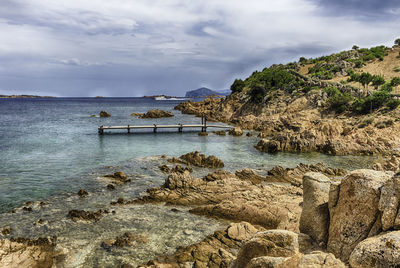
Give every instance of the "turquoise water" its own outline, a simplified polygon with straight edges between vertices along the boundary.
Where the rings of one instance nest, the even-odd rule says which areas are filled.
[[[149,133],[127,134],[122,131],[117,134],[97,135],[97,129],[99,125],[153,124],[200,123],[200,119],[189,115],[183,115],[178,111],[173,111],[173,107],[180,101],[158,101],[142,98],[58,98],[56,99],[0,99],[0,212],[10,210],[26,201],[47,198],[55,194],[70,192],[84,187],[89,188],[94,187],[90,181],[81,179],[94,169],[109,165],[116,165],[121,161],[148,156],[163,155],[178,156],[185,153],[196,150],[206,154],[213,154],[221,158],[230,170],[248,167],[265,170],[276,165],[292,167],[301,162],[308,163],[324,161],[332,166],[339,166],[350,169],[368,166],[373,160],[365,158],[361,161],[359,157],[331,157],[319,154],[279,154],[275,155],[261,154],[252,147],[258,140],[254,138],[210,135],[206,137],[199,137],[196,131],[185,130],[181,135],[174,130],[162,130],[157,134]],[[172,111],[176,117],[160,119],[141,119],[129,116],[133,112],[144,112],[155,108]],[[98,114],[103,109],[112,114],[111,118],[92,118],[91,114]]]
[[[166,176],[157,166],[168,163],[160,155],[177,156],[196,150],[208,155],[215,155],[224,161],[226,169],[233,172],[246,167],[256,169],[261,175],[274,166],[293,167],[300,163],[312,163],[323,162],[330,166],[351,169],[369,167],[376,159],[369,157],[334,157],[316,153],[306,154],[281,153],[272,155],[258,152],[253,146],[259,141],[256,137],[239,137],[211,135],[204,137],[198,136],[196,130],[186,130],[182,133],[172,130],[160,130],[157,134],[144,130],[129,135],[123,131],[98,135],[97,128],[101,125],[200,123],[200,119],[190,115],[183,115],[172,109],[180,101],[158,101],[141,98],[106,98],[58,99],[0,99],[0,228],[10,226],[14,237],[20,236],[33,238],[56,235],[58,247],[68,255],[63,267],[115,267],[123,263],[138,265],[161,255],[173,253],[178,246],[189,245],[200,241],[207,235],[224,226],[223,222],[190,214],[187,208],[177,207],[178,213],[171,211],[171,207],[163,205],[137,205],[115,206],[109,204],[119,198],[132,199],[145,194],[146,189],[159,186],[164,182]],[[101,246],[102,240],[115,238],[127,231],[145,235],[150,240],[146,244],[120,249],[105,250]],[[116,213],[106,215],[97,223],[73,222],[66,216],[71,209],[97,210],[106,209]],[[110,182],[101,176],[123,170],[132,181],[110,192],[105,186]],[[129,116],[133,112],[144,112],[156,108],[171,111],[176,115],[172,118],[156,119],[140,119]],[[103,109],[113,114],[111,118],[94,118],[89,115],[98,114]],[[212,170],[195,168],[193,176],[202,176]],[[34,201],[31,212],[24,211],[21,207],[27,201]],[[76,193],[81,188],[88,190],[89,197],[79,198]]]

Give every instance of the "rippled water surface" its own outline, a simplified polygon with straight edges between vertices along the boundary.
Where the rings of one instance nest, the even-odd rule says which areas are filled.
[[[106,267],[129,260],[133,263],[140,263],[157,255],[172,253],[177,246],[197,242],[221,226],[220,222],[192,215],[182,208],[177,213],[171,211],[171,207],[160,205],[111,206],[109,201],[115,201],[118,197],[133,198],[140,196],[148,188],[161,185],[166,177],[157,167],[165,162],[156,155],[176,156],[196,150],[208,155],[213,154],[223,160],[227,170],[232,171],[246,167],[257,169],[261,174],[274,166],[295,167],[299,162],[308,163],[325,162],[328,166],[352,169],[370,166],[375,159],[368,157],[336,157],[317,154],[294,154],[282,153],[271,155],[258,152],[252,147],[258,142],[256,137],[239,137],[210,135],[205,137],[198,136],[196,130],[186,130],[182,133],[172,130],[161,130],[156,134],[144,131],[126,135],[123,130],[98,136],[97,129],[99,125],[128,125],[192,123],[200,123],[200,119],[172,110],[180,101],[157,101],[141,98],[106,98],[58,99],[0,99],[0,227],[10,225],[13,229],[13,236],[36,237],[50,235],[58,235],[58,244],[69,251],[71,267],[82,265],[91,267],[101,264]],[[126,231],[147,235],[149,242],[134,248],[106,251],[100,247],[102,240],[116,237]],[[95,210],[100,208],[114,210],[115,214],[107,215],[97,223],[74,223],[66,217],[69,209]],[[126,172],[133,181],[112,191],[106,191],[107,181],[98,177],[120,170]],[[155,108],[172,111],[176,116],[162,119],[140,119],[129,116],[133,112],[144,112]],[[13,208],[20,207],[25,201],[44,200],[45,205],[28,213],[24,212],[10,213]],[[89,117],[93,114],[98,114],[103,109],[112,114],[110,118]],[[80,198],[75,194],[82,187],[90,192],[88,198]],[[46,219],[46,224],[34,224],[40,219]],[[195,173],[203,174],[209,171],[198,169]]]

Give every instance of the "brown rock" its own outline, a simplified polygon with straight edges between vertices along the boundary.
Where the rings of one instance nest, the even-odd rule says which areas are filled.
[[[263,177],[255,173],[253,170],[245,168],[245,169],[240,170],[235,172],[235,175],[239,178],[243,180],[247,180],[253,182],[251,183],[257,184],[266,179],[263,178]]]
[[[201,154],[197,151],[196,151],[181,156],[179,157],[187,163],[195,166],[213,168],[220,168],[224,167],[224,163],[221,160],[214,156],[207,156],[203,154]]]
[[[109,175],[104,176],[111,179],[115,182],[118,183],[126,183],[130,181],[127,177],[127,176],[124,172],[118,171],[120,172],[114,172],[116,173]]]
[[[208,133],[206,132],[200,132],[199,131],[198,136],[208,136]]]
[[[326,246],[328,237],[329,219],[329,214],[328,205],[330,185],[330,179],[323,174],[312,172],[304,174],[303,181],[303,208],[300,220],[300,231],[308,235],[312,238],[322,247]]]
[[[78,195],[81,197],[87,196],[88,194],[88,192],[84,189],[82,189],[78,191]]]
[[[349,262],[352,268],[375,267],[397,267],[400,263],[400,231],[395,231],[393,232],[383,233],[376,236],[371,237],[364,240],[357,245],[351,254]]]
[[[103,213],[106,213],[106,211],[100,210],[96,211],[96,212],[80,210],[71,210],[68,212],[68,216],[74,221],[82,220],[85,221],[97,221],[101,219]]]
[[[174,116],[173,113],[169,112],[170,111],[165,111],[157,109],[153,109],[155,110],[151,110],[141,115],[140,114],[140,118],[159,118],[168,117],[172,117]]]
[[[236,136],[241,136],[243,135],[243,131],[240,127],[236,127],[229,130],[229,135]]]
[[[63,257],[60,252],[55,250],[56,242],[56,237],[52,238],[41,238],[34,240],[22,238],[4,239],[0,239],[0,267],[18,268],[22,267],[45,268],[55,267],[57,264],[57,260],[62,259]]]
[[[135,113],[131,113],[130,116],[135,117],[133,116],[140,117],[144,115],[145,114],[141,113],[133,112]]]
[[[355,170],[345,177],[342,181],[339,187],[333,184],[333,188],[330,192],[329,202],[330,216],[329,237],[327,250],[344,261],[347,261],[351,253],[358,243],[370,236],[376,235],[381,227],[381,223],[379,215],[379,208],[380,190],[385,183],[390,180],[391,176],[383,172],[368,170]]]
[[[215,133],[217,135],[222,136],[226,136],[226,131],[222,131],[224,130],[220,131],[216,131],[212,132]]]
[[[111,114],[105,111],[101,111],[99,115],[101,116],[99,117],[111,117]]]

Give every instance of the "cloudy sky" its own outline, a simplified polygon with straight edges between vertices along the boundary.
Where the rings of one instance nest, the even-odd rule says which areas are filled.
[[[184,95],[185,91],[204,86],[219,90],[227,89],[235,78],[245,78],[254,71],[273,64],[296,60],[301,56],[312,57],[348,49],[354,44],[365,47],[383,44],[392,46],[394,38],[400,37],[400,1],[394,0],[203,0],[69,0],[62,1],[46,0],[0,0],[0,94],[32,94],[62,96],[138,96],[164,93],[172,95]]]

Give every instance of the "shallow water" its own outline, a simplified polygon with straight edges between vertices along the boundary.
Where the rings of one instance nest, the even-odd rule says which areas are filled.
[[[58,245],[68,251],[70,267],[91,266],[111,267],[128,260],[135,265],[159,255],[172,253],[178,245],[186,245],[197,242],[220,227],[221,222],[192,215],[182,208],[178,214],[171,211],[171,207],[156,205],[111,206],[110,202],[122,197],[132,199],[144,194],[145,189],[161,185],[166,177],[157,167],[165,161],[154,155],[178,156],[196,150],[207,155],[215,155],[225,162],[225,169],[232,171],[246,167],[256,169],[261,175],[274,166],[293,167],[300,163],[311,163],[324,162],[329,166],[350,169],[368,167],[377,159],[370,157],[342,157],[328,156],[316,153],[300,154],[280,153],[272,155],[258,152],[254,147],[258,139],[254,137],[239,137],[210,135],[205,137],[198,136],[196,131],[184,130],[184,134],[172,130],[161,130],[156,134],[142,131],[134,134],[120,133],[97,135],[97,126],[103,125],[199,123],[200,119],[171,110],[179,101],[157,101],[139,98],[116,99],[110,98],[87,98],[83,99],[20,99],[0,100],[0,214],[0,227],[10,225],[13,229],[12,236],[36,237],[58,235]],[[149,236],[149,242],[136,247],[107,251],[100,247],[101,241],[121,235],[127,231]],[[117,211],[115,215],[109,214],[96,223],[73,222],[66,217],[69,209],[97,210],[101,208]],[[106,190],[107,180],[98,177],[122,170],[133,180],[113,191]],[[160,119],[139,119],[129,115],[133,112],[144,112],[155,108],[173,111],[176,117]],[[9,212],[29,200],[45,200],[45,206],[36,206],[33,212]],[[113,115],[109,118],[92,118],[90,114],[98,114],[100,110],[106,110]],[[81,187],[91,192],[88,198],[80,198],[75,194]],[[194,174],[199,176],[211,171],[206,169],[195,169]],[[46,220],[46,224],[34,224],[40,219]]]

